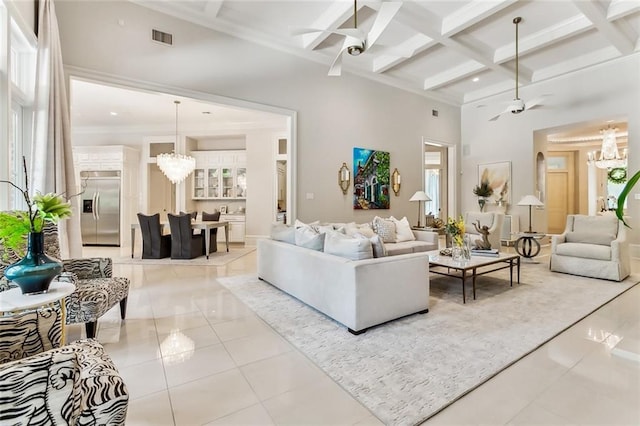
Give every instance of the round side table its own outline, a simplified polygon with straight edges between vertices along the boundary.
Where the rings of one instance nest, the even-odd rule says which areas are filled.
[[[7,313],[18,312],[35,309],[53,304],[59,302],[61,307],[62,331],[62,344],[65,344],[65,325],[66,311],[64,302],[64,298],[75,291],[75,285],[71,283],[54,281],[50,284],[49,289],[46,293],[31,295],[26,295],[22,294],[21,289],[16,287],[6,291],[0,292],[0,315]]]
[[[547,234],[539,233],[521,233],[515,243],[514,247],[517,253],[521,256],[525,258],[530,259],[538,255],[541,247],[539,241],[540,239],[544,238]]]

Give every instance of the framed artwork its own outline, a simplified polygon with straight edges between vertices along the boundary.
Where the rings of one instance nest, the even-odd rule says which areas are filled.
[[[353,208],[357,210],[361,209],[365,210],[372,209],[389,209],[390,205],[390,173],[389,169],[390,161],[390,154],[384,151],[380,151],[362,148],[354,148],[353,153],[353,173],[354,179]]]
[[[485,164],[479,164],[478,169],[478,182],[488,181],[489,185],[493,190],[493,193],[489,201],[499,204],[508,204],[512,203],[511,196],[511,162],[507,161],[508,162],[501,162]]]
[[[220,208],[220,213],[223,214],[227,214],[228,209],[226,205],[221,205]]]

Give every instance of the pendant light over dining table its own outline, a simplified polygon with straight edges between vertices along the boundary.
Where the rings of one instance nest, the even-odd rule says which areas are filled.
[[[195,168],[196,164],[195,158],[187,155],[179,154],[175,153],[178,143],[178,108],[180,101],[174,101],[176,108],[176,135],[174,147],[174,152],[170,153],[162,153],[157,156],[157,165],[163,173],[172,183],[176,184],[181,182],[192,173]]]

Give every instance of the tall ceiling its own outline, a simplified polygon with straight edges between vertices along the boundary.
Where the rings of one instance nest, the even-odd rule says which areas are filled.
[[[342,72],[348,72],[440,100],[459,105],[499,93],[513,93],[515,88],[515,17],[523,17],[519,27],[519,85],[524,86],[632,54],[640,49],[640,0],[428,0],[424,1],[405,1],[372,48],[357,56],[344,55]],[[207,27],[324,64],[328,69],[343,46],[344,37],[327,31],[353,27],[354,2],[350,0],[249,1],[245,0],[132,0],[137,4]],[[358,27],[366,33],[371,29],[382,1],[357,1]],[[290,31],[296,28],[313,28],[325,31],[293,36]]]

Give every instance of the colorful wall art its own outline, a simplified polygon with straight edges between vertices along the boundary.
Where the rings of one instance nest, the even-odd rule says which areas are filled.
[[[354,197],[354,209],[390,209],[390,173],[389,169],[390,161],[390,154],[387,152],[361,148],[354,148],[353,153]]]

